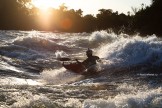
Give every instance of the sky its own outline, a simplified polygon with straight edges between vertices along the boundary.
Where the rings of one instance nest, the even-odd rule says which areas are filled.
[[[59,4],[65,3],[65,6],[69,7],[67,8],[69,9],[73,9],[77,10],[78,9],[82,9],[83,13],[83,15],[90,14],[95,15],[100,12],[97,10],[102,9],[112,9],[114,13],[115,12],[118,11],[119,13],[123,13],[127,14],[128,10],[129,11],[133,14],[132,7],[135,8],[141,8],[141,4],[143,3],[144,5],[148,6],[150,5],[152,0],[34,0],[37,2],[33,3],[38,7],[52,7],[57,8],[61,5]]]

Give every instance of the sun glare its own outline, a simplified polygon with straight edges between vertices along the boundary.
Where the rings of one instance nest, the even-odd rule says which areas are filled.
[[[46,10],[48,10],[50,8],[56,8],[60,5],[55,1],[51,0],[32,0],[32,4],[38,8],[45,11]]]
[[[53,8],[57,7],[56,3],[58,3],[53,1],[53,0],[32,0],[32,4],[36,7],[39,8],[38,14],[39,12],[38,17],[38,21],[40,25],[40,27],[41,25],[43,29],[48,29],[50,27],[51,19],[51,14],[52,16],[50,9],[48,8]]]

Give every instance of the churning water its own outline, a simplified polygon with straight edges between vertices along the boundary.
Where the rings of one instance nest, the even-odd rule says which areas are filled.
[[[57,33],[33,31],[0,31],[0,107],[5,108],[64,108],[62,107],[69,108],[162,108],[162,56],[162,39],[155,36],[155,35],[144,37],[137,35],[131,36],[124,34],[117,35],[113,33],[108,33],[105,31],[98,31],[91,33]],[[98,64],[102,71],[98,75],[86,76],[80,75],[70,72],[62,67],[61,62],[56,59],[62,57],[77,58],[81,61],[86,58],[85,51],[90,48],[95,52],[93,53],[101,58],[101,62]]]

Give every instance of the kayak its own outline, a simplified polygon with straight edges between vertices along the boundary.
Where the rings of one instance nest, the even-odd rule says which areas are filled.
[[[99,73],[98,66],[97,65],[93,65],[87,68],[85,68],[85,66],[81,63],[76,63],[78,62],[74,63],[66,63],[62,62],[64,63],[62,64],[65,69],[69,70],[69,72],[71,72],[83,75],[91,75]]]
[[[64,63],[62,64],[64,68],[71,71],[72,72],[80,74],[84,73],[86,69],[85,66],[80,63],[66,63],[62,62]]]

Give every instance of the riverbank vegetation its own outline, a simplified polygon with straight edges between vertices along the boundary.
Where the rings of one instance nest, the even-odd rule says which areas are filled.
[[[38,30],[49,31],[70,32],[92,32],[96,30],[106,30],[110,29],[117,33],[124,32],[130,34],[136,33],[138,32],[144,35],[149,34],[155,34],[160,36],[162,33],[162,12],[161,14],[162,6],[162,1],[160,0],[152,0],[152,4],[149,6],[145,6],[145,4],[141,4],[141,8],[132,8],[133,13],[132,15],[130,11],[127,14],[115,12],[111,9],[100,9],[98,10],[98,14],[94,15],[89,14],[87,15],[83,15],[83,11],[80,9],[76,10],[72,9],[68,9],[65,4],[59,5],[61,6],[57,9],[53,8],[49,8],[48,11],[43,11],[36,7],[31,3],[31,0],[0,0],[0,29],[3,30]]]

